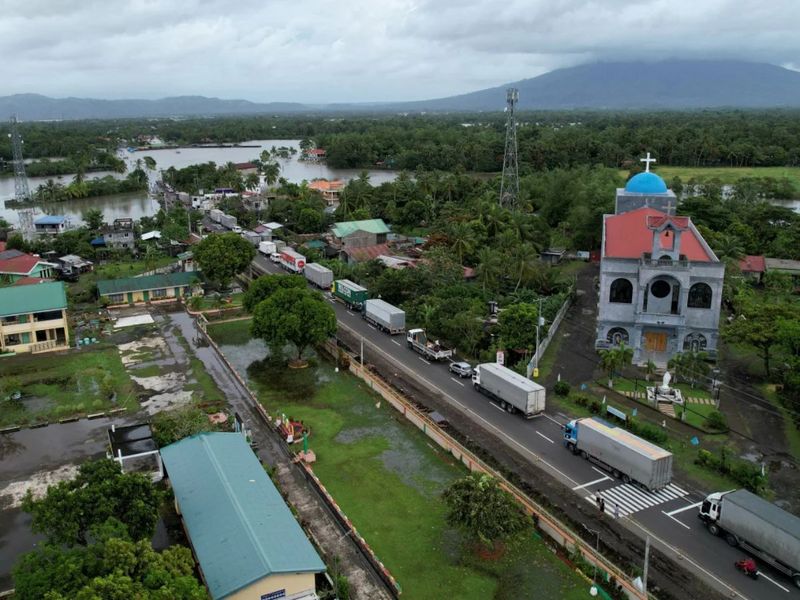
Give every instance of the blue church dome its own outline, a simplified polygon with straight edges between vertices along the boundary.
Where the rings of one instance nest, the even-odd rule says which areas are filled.
[[[656,174],[651,172],[643,172],[636,175],[629,180],[625,187],[625,191],[629,192],[647,194],[659,194],[666,193],[668,189],[666,184],[662,178]]]

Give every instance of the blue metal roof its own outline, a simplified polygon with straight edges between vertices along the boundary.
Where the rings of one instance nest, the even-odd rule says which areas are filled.
[[[642,172],[631,178],[626,184],[625,189],[628,192],[647,194],[662,194],[668,191],[667,186],[663,179],[655,173],[649,172]]]
[[[161,449],[161,454],[190,539],[213,600],[224,598],[271,574],[325,572],[325,566],[242,435],[237,433],[204,433],[187,438]]]
[[[58,225],[63,224],[66,220],[66,216],[60,215],[48,215],[39,218],[35,220],[34,225]]]

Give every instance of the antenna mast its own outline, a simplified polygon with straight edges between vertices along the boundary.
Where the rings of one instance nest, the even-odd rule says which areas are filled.
[[[519,91],[515,88],[508,88],[507,92],[506,121],[506,134],[504,158],[501,183],[500,198],[500,205],[509,208],[513,207],[517,201],[519,193],[519,183],[518,150],[515,115],[515,110],[519,97]]]
[[[18,129],[16,116],[10,117],[10,131],[9,136],[11,139],[15,184],[15,199],[19,202],[24,202],[30,200],[30,192],[28,184],[22,152],[22,146],[23,142]]]

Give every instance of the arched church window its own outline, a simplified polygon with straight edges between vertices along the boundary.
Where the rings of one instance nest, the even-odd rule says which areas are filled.
[[[631,282],[628,279],[620,278],[613,281],[610,288],[609,302],[614,303],[631,303],[633,290]]]
[[[614,327],[609,330],[607,336],[607,341],[614,346],[618,346],[623,343],[628,344],[629,342],[629,335],[627,330],[623,328],[619,327]]]
[[[712,302],[712,291],[710,286],[705,283],[696,283],[690,287],[687,305],[691,308],[711,308]]]
[[[707,339],[702,333],[691,333],[684,338],[683,347],[683,351],[699,352],[704,351],[707,346]]]

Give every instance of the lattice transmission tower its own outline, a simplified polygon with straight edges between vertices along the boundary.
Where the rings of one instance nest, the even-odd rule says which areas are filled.
[[[519,178],[517,132],[517,127],[515,117],[515,110],[519,97],[519,91],[515,88],[508,88],[507,92],[506,121],[506,133],[504,157],[500,193],[500,205],[510,208],[516,205],[519,194]]]
[[[22,152],[22,139],[19,133],[16,116],[10,117],[10,130],[9,137],[11,138],[12,150],[12,161],[14,170],[15,184],[15,199],[18,201],[26,201],[30,199],[30,192],[28,184]]]

